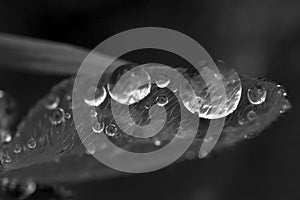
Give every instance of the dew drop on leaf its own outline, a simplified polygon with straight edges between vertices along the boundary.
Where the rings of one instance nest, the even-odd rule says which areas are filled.
[[[252,87],[248,89],[247,94],[248,99],[251,104],[256,105],[262,104],[266,100],[267,92],[265,88],[262,86],[257,84]]]
[[[64,123],[65,117],[65,113],[63,109],[61,108],[56,108],[52,113],[50,117],[50,121],[53,125],[57,125],[62,123],[63,121]]]
[[[116,125],[114,124],[108,124],[110,125],[106,126],[105,130],[105,134],[111,137],[114,137],[116,135],[117,129]]]
[[[252,110],[247,113],[247,117],[249,121],[253,121],[256,117],[256,112]]]
[[[13,152],[17,154],[21,152],[22,149],[20,145],[16,144],[14,148],[13,147]]]
[[[45,99],[45,107],[50,110],[57,108],[57,105],[58,107],[60,101],[59,97],[53,94],[48,95]]]
[[[162,107],[166,105],[169,101],[168,102],[168,97],[165,95],[159,95],[156,99],[157,105]]]
[[[36,146],[36,140],[32,137],[28,140],[27,145],[27,147],[30,149],[34,149]]]
[[[103,103],[107,95],[106,89],[103,87],[102,86],[99,90],[98,88],[94,86],[90,86],[85,93],[84,101],[87,105],[92,106],[98,106]]]
[[[93,124],[92,128],[93,132],[97,133],[101,133],[104,129],[104,123],[103,122],[101,123],[97,121]]]
[[[159,75],[156,79],[155,82],[157,86],[157,87],[161,88],[165,88],[166,87],[170,84],[170,79],[166,76],[168,75],[161,74],[163,75]]]

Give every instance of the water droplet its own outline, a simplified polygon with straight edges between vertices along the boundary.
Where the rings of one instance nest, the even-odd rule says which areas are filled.
[[[186,134],[183,128],[181,127],[179,127],[176,135],[175,136],[175,137],[180,138],[181,138],[181,139],[186,137]]]
[[[71,95],[69,94],[68,93],[65,97],[66,100],[69,101],[72,99]]]
[[[247,113],[247,117],[249,121],[251,121],[255,120],[257,115],[256,115],[255,111],[250,111]]]
[[[161,141],[157,139],[154,141],[155,146],[160,146],[161,145]]]
[[[13,150],[13,152],[17,154],[21,152],[22,150],[21,146],[17,144],[16,144]]]
[[[247,94],[248,99],[250,103],[255,105],[262,104],[266,99],[267,93],[266,89],[261,85],[257,84],[256,85],[248,89]]]
[[[84,101],[87,105],[92,106],[98,106],[103,103],[107,95],[106,89],[103,87],[102,86],[99,90],[97,87],[93,86],[92,86],[86,91]]]
[[[169,101],[168,102],[168,97],[165,95],[159,95],[156,99],[157,105],[163,107],[161,106],[165,106]]]
[[[1,129],[0,132],[0,140],[1,138],[0,144],[3,143],[7,143],[11,142],[12,138],[12,137],[9,131],[5,129]]]
[[[97,113],[93,108],[90,112],[90,116],[93,117],[97,117]]]
[[[27,147],[31,149],[34,149],[36,146],[36,140],[35,139],[31,137],[28,141],[27,143]]]
[[[65,113],[65,117],[66,119],[70,119],[71,118],[71,114],[69,113]]]
[[[238,122],[239,124],[240,125],[244,125],[245,124],[245,120],[246,119],[242,118],[241,119],[240,118]]]
[[[109,137],[114,137],[116,135],[117,129],[116,125],[112,124],[108,124],[110,125],[106,126],[105,131],[106,135],[111,136]]]
[[[20,199],[24,199],[28,197],[36,191],[37,185],[33,180],[27,180],[24,187],[24,192]]]
[[[150,93],[151,87],[151,79],[149,74],[141,67],[134,67],[133,72],[131,71],[126,72],[118,81],[115,86],[111,86],[109,83],[107,86],[108,91],[112,99],[116,101],[121,104],[130,105],[136,103],[144,98]]]
[[[249,133],[245,135],[244,134],[244,139],[250,139],[254,138],[258,136],[258,134],[253,133]]]
[[[87,148],[87,149],[86,153],[90,155],[91,155],[95,154],[96,150],[96,147],[93,145],[89,145]]]
[[[185,79],[179,80],[179,92],[181,100],[186,109],[192,113],[198,113],[200,118],[211,119],[217,119],[225,117],[235,111],[238,105],[241,98],[242,91],[242,87],[240,78],[236,71],[230,68],[223,64],[219,64],[225,66],[219,67],[220,75],[215,71],[207,66],[203,67],[198,76],[193,77],[190,84]]]
[[[8,153],[6,152],[3,156],[3,158],[6,163],[10,163],[12,160]]]
[[[166,76],[168,75],[160,75],[156,78],[155,82],[157,86],[157,87],[161,88],[165,88],[166,87],[170,84],[170,79]]]
[[[64,123],[65,117],[65,113],[63,109],[62,108],[59,108],[55,109],[52,113],[50,117],[50,121],[53,125],[57,125],[62,123],[63,121]]]
[[[101,133],[104,129],[105,126],[103,122],[99,123],[101,122],[96,121],[93,125],[92,128],[93,132],[97,133]]]
[[[59,106],[59,101],[60,101],[59,97],[53,94],[48,95],[45,99],[45,107],[50,110],[57,108],[58,104]]]
[[[288,111],[291,107],[291,104],[287,99],[284,104],[283,104],[281,109],[280,112],[282,114]]]

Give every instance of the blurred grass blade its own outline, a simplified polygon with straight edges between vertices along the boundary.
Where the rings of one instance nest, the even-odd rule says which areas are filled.
[[[50,74],[65,75],[76,74],[81,64],[88,54],[89,50],[84,48],[62,43],[38,39],[22,36],[11,35],[11,34],[0,33],[0,69],[4,68],[8,70],[14,70],[39,73]],[[97,52],[96,56],[93,57],[97,59],[89,59],[88,64],[96,68],[105,68],[105,66],[101,66],[100,60],[108,58],[110,57]],[[127,63],[124,61],[119,60],[115,62],[117,65]]]

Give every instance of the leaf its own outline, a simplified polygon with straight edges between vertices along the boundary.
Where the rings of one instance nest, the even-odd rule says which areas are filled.
[[[116,171],[102,164],[89,154],[79,138],[74,125],[72,118],[66,119],[66,114],[71,114],[71,103],[70,96],[72,92],[74,77],[57,84],[46,97],[38,102],[19,126],[17,134],[13,141],[3,148],[2,153],[4,156],[2,168],[1,177],[12,177],[20,179],[26,179],[30,178],[42,183],[69,182],[74,182],[95,179],[104,179],[127,174]],[[244,139],[246,135],[259,133],[278,117],[284,106],[289,105],[288,101],[282,94],[276,84],[265,81],[241,77],[243,91],[240,103],[236,111],[227,117],[223,132],[216,148],[221,148],[235,143]],[[265,103],[260,105],[253,105],[248,101],[247,94],[247,90],[258,83],[264,86],[267,90],[267,98]],[[196,158],[200,145],[203,141],[205,130],[207,129],[209,120],[201,120],[197,137],[188,151],[182,157],[179,162],[184,160],[192,155]],[[114,139],[121,147],[125,148],[142,150],[155,148],[152,141],[142,141],[137,140],[124,143],[122,139]],[[56,113],[57,109],[50,110],[45,107],[45,103],[55,96],[60,99],[58,107],[64,111],[64,121],[56,126],[51,123],[51,117],[59,118],[61,116]],[[109,110],[109,102],[102,106],[100,106],[96,112],[100,115],[105,115],[107,120],[112,120]],[[247,119],[247,113],[252,110],[256,111],[256,119],[252,121],[246,120],[243,125],[240,125],[240,119]],[[174,123],[165,128],[165,134],[173,134]],[[91,131],[83,132],[89,140],[92,138]],[[22,151],[18,153],[13,152],[17,145],[22,147]],[[88,116],[91,110],[87,110],[83,113],[79,113],[83,116]],[[5,156],[11,157],[11,162],[5,162]],[[32,140],[37,144],[30,146]]]

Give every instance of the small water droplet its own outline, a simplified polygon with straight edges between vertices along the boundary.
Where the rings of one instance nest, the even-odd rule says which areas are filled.
[[[250,111],[247,113],[247,117],[249,121],[252,121],[256,119],[256,115],[257,116],[255,111]]]
[[[12,160],[8,153],[6,152],[4,156],[3,157],[3,158],[6,163],[10,163]]]
[[[245,120],[246,119],[242,118],[241,119],[240,118],[238,122],[239,124],[240,125],[244,125],[245,124]]]
[[[93,108],[90,112],[90,116],[93,117],[97,117],[97,113]]]
[[[110,125],[106,126],[105,131],[106,135],[111,136],[109,137],[114,137],[116,135],[117,129],[116,125],[112,124],[108,124]]]
[[[86,92],[84,100],[85,103],[90,106],[98,106],[103,103],[107,95],[106,89],[103,87],[102,86],[99,90],[97,87],[93,86],[91,86]]]
[[[64,123],[65,117],[65,113],[63,109],[62,108],[58,108],[53,111],[51,116],[50,117],[50,121],[53,125],[57,125],[62,123],[63,121]]]
[[[36,182],[35,182],[32,180],[27,180],[24,187],[24,192],[20,199],[24,199],[28,197],[36,191],[37,186]]]
[[[12,138],[12,137],[9,131],[5,129],[1,129],[0,132],[0,139],[1,139],[0,143],[7,143],[11,142]]]
[[[36,140],[35,139],[31,137],[28,141],[27,143],[27,147],[31,149],[34,149],[36,146]]]
[[[96,121],[92,127],[93,132],[97,133],[101,133],[104,129],[105,126],[103,122],[99,123],[101,122]]]
[[[67,101],[70,101],[72,98],[70,94],[67,94],[65,97]]]
[[[95,154],[96,150],[95,146],[93,145],[89,145],[87,148],[86,153],[90,155],[91,155]]]
[[[70,119],[71,118],[71,114],[69,113],[65,113],[65,117],[66,119]]]
[[[244,135],[244,139],[250,139],[254,138],[258,136],[259,135],[254,133],[251,133]]]
[[[160,146],[161,145],[161,141],[157,139],[154,141],[155,146]]]
[[[186,137],[186,134],[183,128],[181,127],[179,127],[176,135],[175,136],[175,137],[180,138],[181,138],[181,139]]]
[[[165,106],[168,102],[168,97],[165,95],[159,95],[156,99],[157,105],[163,107],[161,106]]]
[[[60,101],[59,97],[53,94],[48,95],[45,99],[45,107],[50,110],[57,108],[58,104],[59,106],[59,101]]]
[[[256,105],[261,104],[266,101],[267,92],[265,88],[263,86],[256,84],[256,85],[248,89],[247,94],[248,99],[250,103]]]
[[[21,152],[22,149],[20,145],[16,144],[13,150],[13,152],[17,154]]]
[[[168,75],[159,75],[156,79],[155,84],[156,82],[157,87],[161,88],[165,88],[166,87],[170,84],[170,79],[166,76]]]

